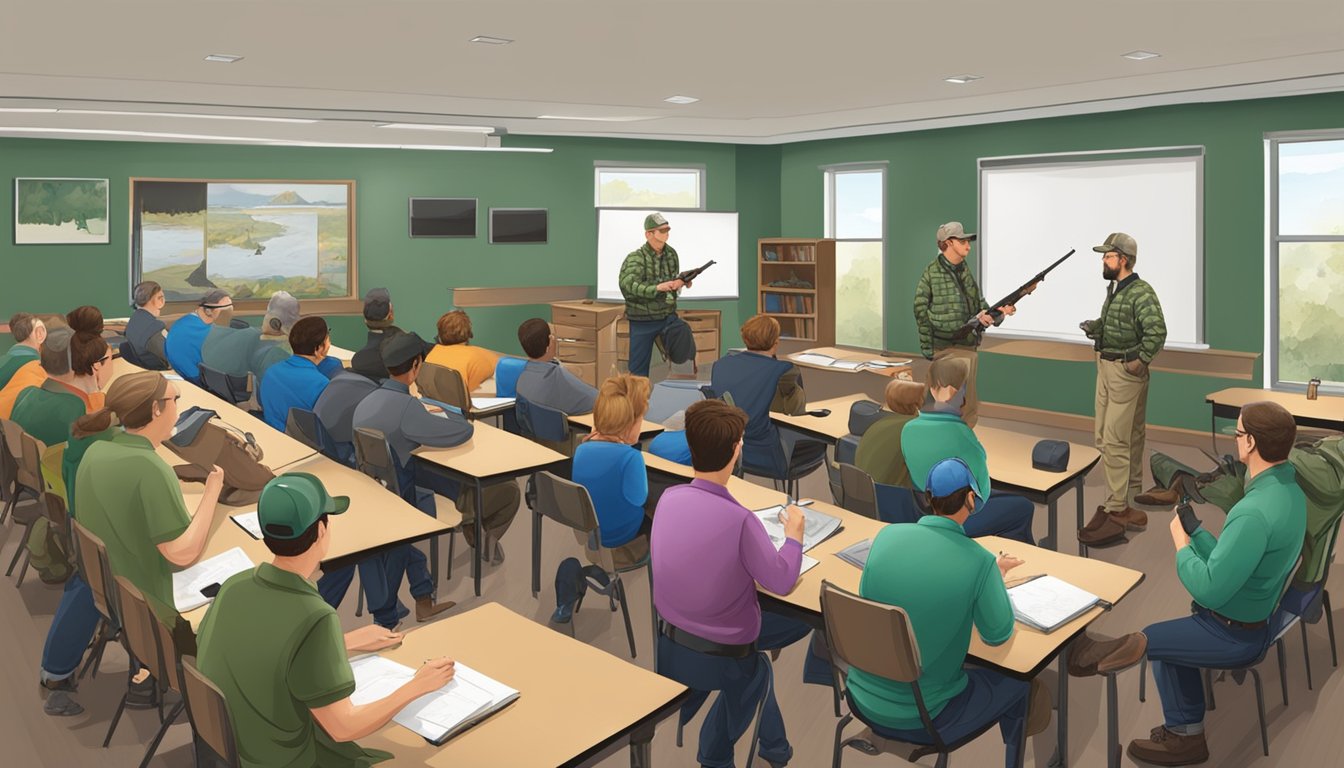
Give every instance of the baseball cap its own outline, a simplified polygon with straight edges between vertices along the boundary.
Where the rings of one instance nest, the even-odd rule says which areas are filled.
[[[433,346],[425,342],[416,332],[408,332],[393,336],[382,341],[379,348],[384,365],[389,369],[403,365],[414,358],[425,355]]]
[[[1125,233],[1117,232],[1109,235],[1103,244],[1092,248],[1096,252],[1105,254],[1110,251],[1116,251],[1135,259],[1137,258],[1137,244],[1133,237]]]
[[[216,289],[206,293],[201,300],[199,305],[208,309],[220,308],[222,301],[230,297],[228,292],[222,289]]]
[[[663,226],[669,226],[666,219],[659,211],[646,216],[644,223],[644,227],[645,231],[656,229]]]
[[[375,324],[385,324],[391,312],[391,303],[389,290],[385,288],[372,288],[365,294],[363,314],[366,324],[372,327],[381,327]]]
[[[260,526],[267,537],[287,540],[297,538],[317,521],[323,514],[336,515],[344,513],[349,508],[349,496],[330,496],[319,479],[311,474],[294,472],[282,474],[269,481],[262,490],[258,502],[258,518]]]
[[[925,488],[933,497],[938,498],[948,496],[963,488],[969,487],[976,498],[978,502],[983,500],[976,478],[965,461],[959,458],[948,458],[937,463],[930,470]]]
[[[977,239],[976,233],[966,233],[961,222],[952,221],[940,226],[937,231],[936,240],[941,242],[951,238],[972,241]]]
[[[272,334],[288,334],[299,318],[299,301],[291,294],[282,290],[274,292],[269,301],[262,325],[263,331]]]

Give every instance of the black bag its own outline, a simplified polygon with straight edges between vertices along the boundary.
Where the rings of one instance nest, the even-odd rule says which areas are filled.
[[[851,405],[848,423],[849,434],[862,436],[870,426],[883,417],[882,405],[870,400],[858,400]]]
[[[1053,472],[1066,472],[1068,467],[1070,454],[1069,442],[1045,439],[1037,442],[1032,451],[1032,468]]]

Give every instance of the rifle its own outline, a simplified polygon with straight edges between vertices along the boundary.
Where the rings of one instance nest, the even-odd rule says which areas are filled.
[[[1071,249],[1068,253],[1037,274],[1020,287],[998,302],[992,305],[987,314],[997,321],[1003,314],[998,308],[1007,305],[1014,305],[1025,296],[1033,292],[1037,283],[1042,282],[1051,271],[1074,254],[1077,249]],[[985,328],[979,320],[978,314],[970,319],[954,333],[953,338],[958,340],[963,339],[972,333],[982,334]]]
[[[687,282],[691,281],[717,262],[715,260],[711,260],[700,267],[680,272],[676,278],[682,281]]]

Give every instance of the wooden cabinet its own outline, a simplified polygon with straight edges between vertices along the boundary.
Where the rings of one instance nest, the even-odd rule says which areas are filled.
[[[552,303],[551,308],[552,333],[557,337],[557,359],[580,379],[595,387],[604,379],[617,370],[617,321],[624,313],[624,304],[588,303],[574,301]]]
[[[678,310],[678,316],[688,324],[694,336],[696,347],[696,365],[702,367],[710,365],[720,357],[721,323],[721,312],[717,310],[693,310]],[[616,323],[618,365],[623,369],[628,369],[629,347],[629,331],[628,322],[622,317]],[[652,355],[655,363],[659,358],[656,348]]]
[[[835,338],[835,241],[830,239],[766,238],[758,240],[758,312],[776,318],[780,325],[782,338],[815,342],[820,345],[833,345]]]

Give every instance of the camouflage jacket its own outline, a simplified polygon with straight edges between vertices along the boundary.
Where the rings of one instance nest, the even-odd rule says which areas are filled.
[[[920,339],[921,352],[928,358],[936,351],[952,346],[976,347],[979,341],[979,335],[971,334],[960,340],[953,340],[953,334],[972,317],[989,308],[974,277],[965,263],[953,265],[941,254],[925,269],[919,280],[914,299],[914,312]]]
[[[661,257],[647,244],[627,255],[620,269],[619,286],[626,302],[626,315],[629,320],[638,321],[660,320],[676,313],[677,292],[658,292],[656,286],[660,283],[675,279],[680,272],[678,255],[672,247],[665,245]]]
[[[1102,308],[1101,318],[1084,322],[1084,330],[1087,337],[1094,340],[1094,350],[1106,353],[1125,353],[1136,351],[1144,364],[1150,363],[1163,347],[1167,334],[1163,312],[1153,287],[1134,274],[1110,286]]]

